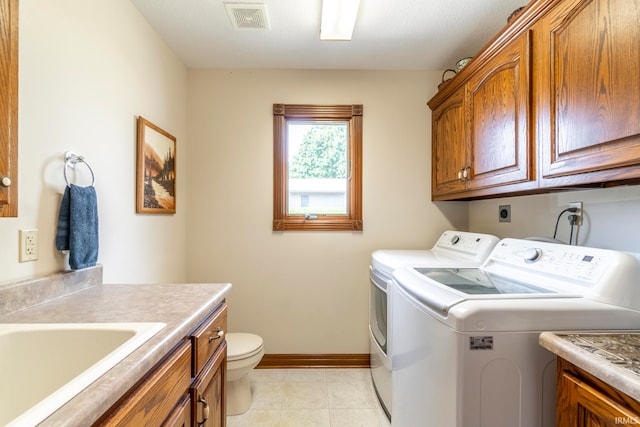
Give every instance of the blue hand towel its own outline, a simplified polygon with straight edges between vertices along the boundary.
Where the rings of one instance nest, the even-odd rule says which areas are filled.
[[[71,269],[76,270],[91,267],[96,265],[98,254],[98,222],[97,195],[93,186],[81,187],[71,184],[66,187],[60,207],[56,240],[56,249],[61,250],[69,250],[69,264]]]

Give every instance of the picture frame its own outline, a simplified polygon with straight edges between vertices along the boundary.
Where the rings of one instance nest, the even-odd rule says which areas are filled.
[[[137,117],[137,150],[136,173],[136,212],[151,214],[176,214],[176,138],[161,128],[142,117]]]

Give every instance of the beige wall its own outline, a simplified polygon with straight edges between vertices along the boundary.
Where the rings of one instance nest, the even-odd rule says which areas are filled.
[[[570,202],[583,201],[584,222],[578,231],[578,241],[580,245],[620,250],[636,253],[640,253],[640,186],[622,186],[605,189],[570,191],[548,194],[477,201],[469,202],[469,228],[474,231],[490,233],[503,237],[553,236],[557,216]],[[570,230],[566,213],[560,219],[557,238],[568,243]],[[511,204],[512,223],[498,223],[498,205]]]
[[[256,332],[264,337],[268,353],[367,353],[367,269],[371,251],[381,248],[418,248],[430,245],[445,228],[456,228],[496,234],[502,237],[551,236],[557,215],[571,201],[584,201],[585,225],[580,229],[579,244],[640,252],[640,187],[625,187],[468,202],[430,202],[430,111],[425,105],[440,81],[440,72],[245,70],[187,70],[127,0],[20,0],[19,218],[0,219],[0,283],[52,273],[67,268],[66,260],[53,247],[58,207],[64,184],[62,172],[64,151],[72,150],[85,156],[96,172],[100,220],[100,258],[107,282],[120,283],[195,281],[229,281],[235,286],[229,299],[231,330]],[[272,233],[272,103],[362,103],[364,107],[364,233],[315,232]],[[135,117],[140,114],[178,137],[178,214],[169,216],[135,215]],[[18,229],[40,228],[40,260],[18,264]],[[512,223],[499,223],[496,213],[499,204],[512,204]],[[558,238],[568,237],[566,215],[561,222]]]
[[[72,150],[84,156],[95,171],[99,210],[100,236],[99,262],[104,265],[105,280],[109,282],[154,282],[185,281],[186,181],[178,180],[178,214],[171,216],[135,215],[135,116],[142,115],[176,136],[178,141],[178,171],[186,171],[186,109],[187,71],[128,0],[20,0],[19,141],[19,217],[0,220],[0,283],[47,274],[68,268],[66,258],[53,249],[59,203],[64,187],[63,168],[65,151]],[[40,256],[36,262],[18,263],[18,229],[39,228]]]
[[[431,244],[443,230],[454,227],[467,228],[467,211],[465,202],[435,205],[430,202],[430,110],[425,106],[440,78],[440,73],[409,72],[256,70],[191,70],[189,74],[189,138],[190,142],[187,268],[189,281],[228,281],[234,285],[229,301],[229,330],[253,332],[263,336],[267,353],[368,353],[368,267],[371,250],[383,248],[420,248]],[[271,231],[273,150],[272,107],[273,103],[364,104],[363,161],[364,232],[275,232]]]

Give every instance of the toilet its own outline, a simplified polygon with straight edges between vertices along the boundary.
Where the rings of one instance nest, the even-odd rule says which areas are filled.
[[[252,398],[249,380],[249,372],[258,365],[264,354],[263,341],[261,337],[257,335],[248,333],[226,333],[227,349],[226,403],[226,411],[227,415],[235,415],[243,413],[247,411],[251,404]]]

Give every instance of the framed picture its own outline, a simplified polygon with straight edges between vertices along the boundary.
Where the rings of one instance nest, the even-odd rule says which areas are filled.
[[[176,210],[176,138],[167,132],[142,117],[138,117],[137,122],[136,208],[136,213],[171,214],[175,214]]]

